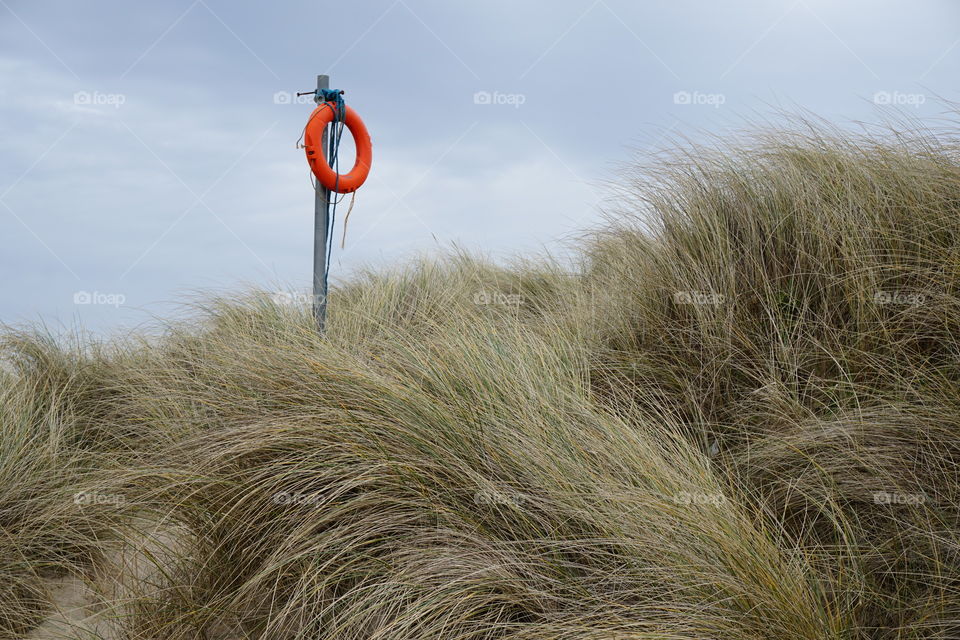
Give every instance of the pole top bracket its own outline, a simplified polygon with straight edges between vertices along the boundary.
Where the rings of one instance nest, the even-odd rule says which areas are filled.
[[[326,89],[318,89],[315,90],[302,92],[297,92],[296,96],[310,95],[314,95],[314,101],[318,103],[325,102],[337,101],[339,97],[345,93],[344,90]]]

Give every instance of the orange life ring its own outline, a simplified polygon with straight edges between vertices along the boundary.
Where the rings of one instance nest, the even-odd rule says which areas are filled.
[[[331,102],[324,102],[313,111],[304,130],[304,146],[308,162],[319,183],[331,191],[343,194],[353,192],[363,184],[369,173],[372,157],[372,144],[368,131],[358,114],[349,106],[345,105],[344,124],[354,138],[356,153],[355,164],[348,174],[337,174],[329,165],[322,144],[322,135],[326,125],[334,121],[336,113],[336,105]]]

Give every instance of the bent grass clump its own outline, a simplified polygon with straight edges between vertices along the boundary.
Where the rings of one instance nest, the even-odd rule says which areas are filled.
[[[169,326],[161,338],[66,343],[35,331],[7,331],[0,403],[4,429],[0,444],[0,636],[9,638],[308,639],[562,640],[951,638],[960,636],[960,376],[960,156],[955,138],[922,132],[857,137],[812,127],[761,134],[732,146],[687,149],[637,170],[620,186],[617,217],[590,237],[580,265],[572,272],[546,260],[498,266],[460,254],[390,272],[363,274],[332,292],[327,335],[316,336],[308,310],[253,291],[243,299],[207,299],[193,322]]]

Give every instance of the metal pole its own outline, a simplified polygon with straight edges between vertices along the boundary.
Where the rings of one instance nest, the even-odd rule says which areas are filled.
[[[317,181],[317,187],[315,191],[314,249],[313,264],[313,314],[319,331],[323,332],[325,324],[327,291],[326,276],[329,266],[327,262],[327,252],[329,216],[330,192]],[[318,93],[315,99],[316,103],[322,101],[319,93],[319,89],[329,89],[329,75],[317,75],[317,82]],[[328,142],[328,136],[325,128],[321,141],[321,150],[329,163],[327,146]]]

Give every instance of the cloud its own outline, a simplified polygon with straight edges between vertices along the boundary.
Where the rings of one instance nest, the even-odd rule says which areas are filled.
[[[201,285],[281,281],[307,287],[311,267],[313,202],[308,165],[293,144],[310,106],[272,105],[264,109],[232,109],[228,118],[217,104],[175,108],[148,100],[135,89],[111,104],[110,93],[39,65],[6,59],[0,67],[17,97],[0,106],[3,134],[10,143],[0,175],[7,186],[21,178],[3,199],[10,211],[0,206],[0,234],[12,241],[6,258],[32,278],[10,282],[0,303],[0,318],[23,317],[24,309],[64,320],[73,316],[99,327],[137,323],[183,299],[183,292]],[[524,127],[493,122],[473,123],[443,139],[427,139],[416,145],[397,143],[376,144],[373,176],[359,192],[350,222],[347,250],[334,252],[336,279],[363,265],[388,263],[417,252],[460,246],[479,251],[494,249],[499,256],[537,247],[580,226],[592,213],[595,193]],[[110,307],[72,304],[76,291],[123,295],[127,304]],[[17,122],[30,121],[31,131],[17,131]],[[349,203],[346,199],[339,206],[341,221]]]
[[[500,255],[558,245],[567,234],[597,220],[602,191],[594,183],[612,173],[599,163],[623,160],[631,140],[661,140],[660,131],[680,135],[780,103],[799,105],[830,116],[870,120],[870,97],[878,91],[914,92],[921,75],[925,90],[954,99],[950,60],[960,53],[942,7],[851,7],[738,0],[722,9],[608,1],[597,4],[538,2],[515,9],[506,21],[504,1],[468,6],[427,2],[353,3],[338,15],[340,27],[316,37],[321,8],[298,0],[269,7],[209,0],[202,5],[141,6],[118,0],[104,0],[94,9],[65,1],[15,6],[19,19],[0,21],[5,53],[0,59],[0,195],[0,235],[4,241],[0,319],[80,317],[102,329],[164,312],[183,290],[245,282],[309,282],[313,201],[306,164],[295,144],[311,105],[275,103],[275,93],[312,89],[315,73],[329,72],[367,121],[374,139],[374,169],[358,196],[344,253],[334,252],[337,278],[366,263],[387,264],[413,252],[459,245]],[[73,306],[72,293],[79,289],[126,294],[121,310]],[[723,106],[674,103],[677,91],[724,96]],[[939,108],[929,99],[916,112],[925,116]],[[883,70],[881,83],[867,69]],[[808,42],[825,43],[811,54]]]

